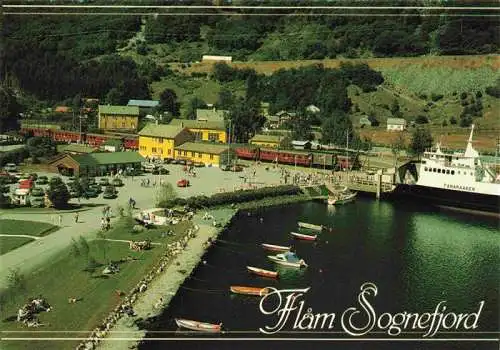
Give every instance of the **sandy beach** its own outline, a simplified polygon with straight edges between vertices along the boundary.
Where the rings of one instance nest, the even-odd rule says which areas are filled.
[[[198,225],[199,229],[196,236],[188,241],[187,248],[173,259],[169,266],[149,285],[147,290],[139,296],[134,305],[135,317],[123,316],[110,330],[107,336],[101,340],[97,348],[104,350],[114,350],[134,348],[137,344],[145,335],[145,331],[139,329],[135,323],[136,320],[149,318],[160,314],[168,305],[170,301],[175,295],[177,291],[184,281],[199,263],[202,256],[206,250],[204,244],[210,238],[215,238],[223,230],[225,225],[230,222],[236,211],[229,209],[212,210],[210,213],[216,220],[222,224],[222,227],[216,228],[211,225],[211,221],[207,221],[202,219],[204,212],[199,212],[193,219],[193,224]],[[161,305],[158,304],[161,297],[163,299]]]

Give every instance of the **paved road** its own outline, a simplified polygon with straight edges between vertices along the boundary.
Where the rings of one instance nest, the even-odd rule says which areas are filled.
[[[231,191],[243,184],[242,176],[253,177],[253,168],[248,168],[243,172],[238,173],[224,172],[217,168],[197,168],[197,177],[186,177],[180,165],[167,165],[171,175],[149,175],[124,179],[125,186],[119,189],[118,199],[107,200],[100,197],[87,200],[81,200],[81,204],[108,204],[115,213],[118,205],[126,207],[130,196],[136,200],[136,207],[144,209],[153,207],[155,203],[155,194],[159,189],[151,185],[156,181],[158,185],[160,178],[175,185],[176,181],[183,177],[188,178],[192,184],[189,188],[177,188],[178,195],[183,198],[201,194],[210,195],[224,190]],[[79,212],[79,223],[74,222],[75,213],[68,213],[62,214],[62,228],[49,235],[0,256],[0,289],[5,288],[6,282],[10,269],[18,267],[28,278],[30,273],[34,273],[47,261],[55,257],[71,244],[72,238],[77,239],[82,236],[88,239],[94,239],[100,228],[100,219],[102,215],[102,206],[92,208],[86,211]],[[38,214],[9,212],[8,210],[1,212],[1,218],[36,221],[52,223],[54,214]],[[255,182],[262,186],[280,183],[279,171],[271,170],[267,171],[262,167],[256,167]],[[150,178],[150,187],[141,187],[141,179]]]

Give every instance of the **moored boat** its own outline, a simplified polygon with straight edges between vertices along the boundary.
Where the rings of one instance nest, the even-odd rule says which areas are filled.
[[[295,238],[303,240],[308,240],[313,241],[317,239],[317,235],[309,235],[293,232],[291,232],[291,235]]]
[[[249,272],[259,276],[273,278],[278,278],[278,272],[274,271],[271,271],[255,267],[249,266],[247,266],[247,269]]]
[[[301,228],[303,228],[317,231],[321,231],[323,230],[323,226],[321,225],[317,225],[304,222],[298,222],[298,226]]]
[[[302,267],[306,267],[308,266],[303,259],[299,259],[296,255],[295,253],[289,252],[285,252],[287,253],[278,254],[274,256],[268,256],[268,258],[274,262],[284,266],[294,267],[298,268]]]
[[[236,294],[242,294],[247,295],[262,296],[268,294],[269,291],[268,288],[255,287],[241,286],[230,286],[231,293],[232,292]]]
[[[289,246],[282,246],[269,244],[263,243],[262,246],[265,249],[271,251],[281,252],[285,252],[290,251],[291,247]]]
[[[197,331],[212,333],[220,333],[222,329],[222,323],[218,324],[213,324],[184,319],[177,319],[176,317],[175,321],[178,327],[184,328]]]
[[[328,197],[327,202],[330,205],[339,205],[348,203],[354,201],[358,193],[354,192],[341,192],[343,193],[338,193]]]

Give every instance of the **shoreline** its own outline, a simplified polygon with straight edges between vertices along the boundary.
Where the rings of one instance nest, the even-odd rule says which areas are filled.
[[[188,241],[186,249],[172,259],[167,267],[149,284],[147,289],[139,295],[133,306],[135,313],[134,317],[123,316],[110,328],[106,336],[102,338],[95,348],[105,350],[112,350],[136,348],[144,338],[147,331],[139,328],[138,323],[159,315],[165,310],[184,282],[199,264],[202,256],[207,252],[205,244],[208,240],[217,238],[228,226],[237,214],[239,210],[226,208],[213,210],[209,213],[221,223],[221,227],[214,227],[207,222],[202,220],[199,212],[192,220],[199,228],[195,236]]]

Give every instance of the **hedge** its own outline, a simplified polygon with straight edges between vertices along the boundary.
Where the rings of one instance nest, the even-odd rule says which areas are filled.
[[[205,196],[196,196],[188,198],[189,199],[177,198],[159,203],[159,206],[163,208],[170,208],[179,205],[187,205],[194,209],[199,209],[205,207],[218,206],[228,204],[247,202],[273,197],[288,195],[296,195],[302,192],[298,186],[290,185],[281,185],[283,186],[271,187],[266,187],[253,190],[244,190],[232,192],[220,193],[215,194],[209,197]]]

